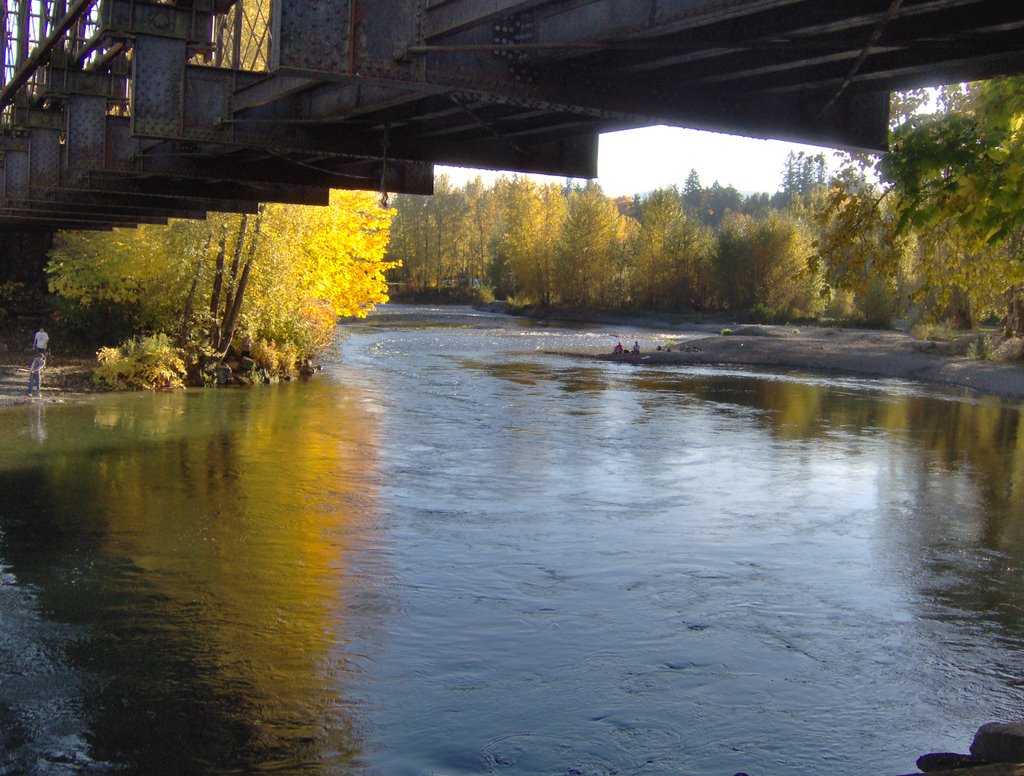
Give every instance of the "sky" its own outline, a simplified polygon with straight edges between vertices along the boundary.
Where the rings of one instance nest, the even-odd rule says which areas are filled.
[[[810,154],[824,153],[831,170],[837,166],[833,158],[834,149],[772,140],[763,140],[682,128],[658,126],[603,134],[599,146],[598,179],[606,195],[612,197],[642,193],[675,184],[682,187],[691,170],[696,169],[703,187],[709,187],[717,181],[721,186],[731,186],[746,194],[761,192],[773,193],[781,188],[785,161],[790,152]],[[497,173],[438,166],[435,172],[448,174],[456,186],[461,185],[480,174],[488,183],[502,173]],[[537,177],[542,180],[564,181],[564,178]]]

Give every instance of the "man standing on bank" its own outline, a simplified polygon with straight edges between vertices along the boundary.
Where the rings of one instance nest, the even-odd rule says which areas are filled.
[[[47,354],[49,336],[42,325],[40,325],[39,330],[35,333],[33,345],[35,356]]]

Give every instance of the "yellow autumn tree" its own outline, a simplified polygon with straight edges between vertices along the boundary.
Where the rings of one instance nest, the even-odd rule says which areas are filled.
[[[166,226],[148,226],[105,233],[60,233],[51,254],[48,269],[51,290],[65,302],[64,316],[88,328],[90,318],[120,321],[118,330],[103,332],[108,338],[160,333],[173,336],[194,366],[222,360],[243,337],[287,348],[296,358],[314,356],[329,343],[338,316],[365,316],[375,305],[387,300],[386,270],[396,265],[384,260],[393,212],[380,207],[376,194],[361,192],[335,191],[327,207],[268,205],[255,214],[210,214],[205,221],[174,221]]]
[[[303,354],[315,354],[329,343],[337,317],[363,317],[377,305],[388,300],[385,272],[397,263],[384,261],[393,211],[381,208],[376,195],[362,192],[334,191],[328,208],[268,205],[263,217],[252,277],[247,290],[249,301],[238,328],[255,338],[294,343]]]

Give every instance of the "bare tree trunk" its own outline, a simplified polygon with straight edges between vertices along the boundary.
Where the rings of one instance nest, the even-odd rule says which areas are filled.
[[[224,269],[227,234],[226,225],[222,230],[217,257],[214,279],[209,308],[211,325],[210,344],[216,350],[219,344],[219,312],[221,295],[223,284]]]
[[[975,327],[975,320],[968,296],[961,288],[953,286],[950,292],[950,300],[945,313],[945,317],[952,322],[955,327],[961,330],[970,331]]]
[[[249,244],[249,248],[245,263],[238,278],[230,307],[226,308],[223,326],[223,340],[218,352],[222,358],[226,355],[237,325],[246,288],[257,250],[264,207],[261,206],[256,216]]]
[[[1007,310],[1007,314],[1004,334],[1009,337],[1020,337],[1024,336],[1024,286],[1013,286],[1006,292]]]
[[[221,322],[226,321],[234,305],[234,300],[237,288],[241,257],[244,250],[246,233],[248,225],[248,214],[242,214],[239,224],[238,232],[229,275],[226,280],[225,289],[224,314]],[[219,352],[227,350],[222,341],[214,344],[215,349]],[[221,333],[223,338],[225,327],[222,322]],[[230,334],[228,334],[228,342],[230,342]]]
[[[197,289],[203,263],[206,259],[212,239],[212,234],[208,234],[206,243],[196,262],[196,267],[191,285],[185,303],[182,314],[181,324],[178,341],[179,347],[184,347],[188,338],[188,323],[193,311],[195,296]]]

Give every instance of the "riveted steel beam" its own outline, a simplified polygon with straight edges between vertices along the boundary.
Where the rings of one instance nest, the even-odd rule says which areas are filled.
[[[138,211],[128,212],[116,212],[108,208],[80,207],[51,202],[27,201],[12,201],[0,200],[0,216],[17,217],[35,220],[63,220],[97,221],[106,225],[117,225],[127,227],[143,222],[151,223],[164,222],[169,218],[175,217],[190,218],[205,217],[202,212],[182,210],[159,213]]]
[[[184,40],[146,35],[136,36],[132,64],[132,81],[133,85],[131,106],[132,134],[137,136],[171,138],[182,137],[184,106],[184,69],[186,58],[186,45]]]
[[[33,213],[22,210],[0,211],[0,230],[9,231],[22,231],[31,230],[48,231],[71,230],[102,230],[106,231],[115,228],[132,228],[143,223],[161,225],[168,223],[166,217],[148,216],[131,220],[99,218],[86,214],[66,213],[62,214],[52,213]]]
[[[249,181],[267,184],[293,184],[319,187],[421,194],[433,193],[433,168],[429,164],[399,161],[390,163],[380,160],[326,154],[293,156],[283,155],[256,155],[245,152],[217,155],[206,153],[182,154],[176,151],[172,143],[143,154],[135,168],[141,174],[171,176],[196,180],[222,180]]]
[[[174,39],[197,44],[210,44],[212,40],[214,14],[208,6],[200,3],[174,4],[147,2],[140,0],[106,0],[102,3],[99,23],[104,35],[115,38],[129,38],[138,35],[148,35]]]
[[[30,52],[25,34],[2,50],[39,71],[25,75],[24,88],[10,85],[4,136],[0,136],[0,195],[33,217],[61,210],[46,203],[70,196],[109,198],[103,205],[68,204],[68,216],[111,216],[103,208],[135,198],[139,216],[250,206],[257,199],[323,202],[330,187],[429,192],[434,162],[585,177],[596,175],[597,135],[604,131],[661,123],[853,148],[885,149],[889,90],[1024,71],[1024,5],[976,0],[850,0],[842,4],[801,0],[273,0],[268,37],[259,36],[259,57],[223,52],[228,25],[239,35],[244,16],[233,0],[106,0],[98,18],[83,16],[69,46],[56,35],[37,53]],[[268,67],[268,72],[242,72],[219,65]]]
[[[127,99],[128,89],[128,76],[94,71],[83,70],[60,63],[51,62],[44,72],[41,97],[65,98],[72,94],[101,96],[109,100],[123,101]]]
[[[65,214],[82,218],[95,217],[108,223],[118,221],[129,225],[135,218],[162,218],[205,219],[206,211],[194,208],[176,207],[166,204],[158,208],[148,208],[119,203],[100,202],[94,199],[77,201],[62,197],[55,196],[51,199],[41,200],[0,200],[0,211],[12,215],[18,212],[22,212],[36,216],[58,216]]]
[[[155,193],[143,193],[136,190],[118,191],[119,182],[98,174],[80,182],[73,188],[59,188],[53,191],[53,199],[73,206],[97,202],[130,212],[137,208],[142,212],[167,213],[184,210],[192,210],[208,212],[256,213],[259,206],[259,201],[227,198],[216,199],[195,194],[185,197]]]
[[[485,24],[497,18],[504,17],[532,8],[536,3],[520,0],[433,0],[428,3],[425,11],[424,36],[427,40],[460,31],[466,28]]]
[[[356,54],[354,44],[350,48],[350,29],[357,21],[361,9],[357,0],[317,0],[313,2],[277,2],[272,5],[272,38],[275,44],[271,53],[271,69],[294,68],[340,74],[354,69],[349,66]]]

